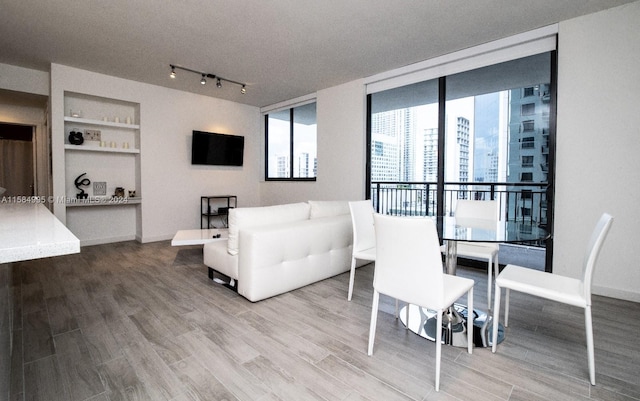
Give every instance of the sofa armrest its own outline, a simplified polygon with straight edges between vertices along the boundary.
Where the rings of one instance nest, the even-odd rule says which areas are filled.
[[[228,253],[226,240],[216,241],[208,243],[203,246],[203,263],[207,266],[231,278],[238,280],[238,255],[232,255]]]

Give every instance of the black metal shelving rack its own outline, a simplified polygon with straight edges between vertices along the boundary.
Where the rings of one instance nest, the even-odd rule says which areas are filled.
[[[229,209],[237,207],[237,196],[233,195],[219,195],[217,196],[201,196],[201,229],[212,228],[221,228],[219,227],[211,227],[212,222],[218,219],[224,227],[228,227],[228,215]]]

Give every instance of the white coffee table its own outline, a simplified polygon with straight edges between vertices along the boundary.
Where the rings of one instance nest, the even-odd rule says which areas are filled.
[[[192,229],[188,230],[180,230],[176,233],[171,242],[172,246],[201,245],[211,242],[224,240],[228,239],[228,229]]]

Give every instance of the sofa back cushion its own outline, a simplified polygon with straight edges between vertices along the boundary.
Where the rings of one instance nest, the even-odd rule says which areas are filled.
[[[346,214],[350,214],[350,211],[348,201],[313,201],[309,200],[308,203],[310,207],[310,218],[312,219],[316,218],[329,217]]]
[[[239,231],[244,228],[265,226],[309,219],[310,213],[310,205],[302,202],[289,204],[260,207],[236,208],[230,209],[228,222],[229,232],[228,246],[227,251],[232,255],[237,255],[239,250]]]

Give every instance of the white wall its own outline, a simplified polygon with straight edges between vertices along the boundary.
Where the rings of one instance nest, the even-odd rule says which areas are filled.
[[[615,219],[594,276],[594,293],[640,301],[640,271],[637,261],[640,255],[636,246],[640,241],[639,227],[640,211],[637,205],[640,199],[640,1],[630,4],[564,22],[559,25],[559,53],[557,151],[554,272],[575,277],[581,275],[581,259],[592,228],[602,212],[610,212]]]
[[[49,73],[45,71],[39,71],[0,63],[0,88],[15,91],[48,96],[50,85]]]
[[[261,186],[261,197],[263,205],[268,205],[311,200],[364,200],[365,188],[365,165],[366,157],[365,148],[366,98],[363,81],[357,80],[346,84],[322,90],[317,93],[317,117],[318,169],[316,182],[289,182],[273,181],[263,182]]]
[[[140,104],[141,188],[137,188],[142,197],[142,204],[140,208],[141,232],[136,234],[142,242],[170,239],[178,229],[200,228],[200,195],[238,195],[239,206],[260,204],[259,184],[260,174],[261,137],[260,116],[258,108],[227,101],[122,79],[60,65],[51,64],[51,100],[54,196],[65,196],[64,154],[64,92],[69,91],[116,99]],[[190,161],[191,153],[190,143],[192,130],[210,131],[245,136],[244,167],[234,167],[192,166]],[[65,209],[59,205],[53,205],[57,217],[65,222],[66,216]],[[112,237],[105,226],[105,238]]]

